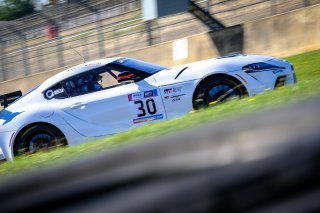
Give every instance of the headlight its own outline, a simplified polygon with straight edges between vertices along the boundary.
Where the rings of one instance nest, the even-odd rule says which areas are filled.
[[[261,62],[259,63],[255,63],[246,65],[241,69],[245,72],[247,73],[251,73],[265,71],[271,70],[269,71],[278,70],[282,70],[286,68],[282,67],[271,64],[265,62]]]

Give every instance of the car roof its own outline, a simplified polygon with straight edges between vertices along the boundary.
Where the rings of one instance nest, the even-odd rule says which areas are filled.
[[[117,60],[122,58],[124,57],[114,57],[112,58],[101,59],[93,61],[92,61],[77,65],[73,67],[67,69],[49,78],[41,84],[40,88],[38,89],[43,90],[44,90],[50,87],[63,80],[68,78],[86,71],[100,67]]]

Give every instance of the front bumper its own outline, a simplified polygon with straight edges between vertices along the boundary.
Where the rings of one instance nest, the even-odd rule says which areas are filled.
[[[248,83],[248,89],[249,95],[259,94],[260,93],[266,90],[272,90],[282,86],[291,85],[296,83],[297,81],[293,67],[291,68],[290,69],[288,65],[285,70],[279,70],[271,71],[269,70],[252,73],[238,72],[240,73],[242,77],[246,79]]]

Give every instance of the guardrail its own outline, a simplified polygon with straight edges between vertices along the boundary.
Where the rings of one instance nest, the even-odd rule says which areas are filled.
[[[51,211],[92,212],[275,212],[316,212],[320,210],[319,196],[320,192],[320,157],[320,138],[319,125],[320,103],[319,99],[239,118],[218,123],[205,125],[148,142],[110,151],[96,157],[56,168],[21,177],[12,178],[0,184],[0,194],[1,212],[38,212]]]

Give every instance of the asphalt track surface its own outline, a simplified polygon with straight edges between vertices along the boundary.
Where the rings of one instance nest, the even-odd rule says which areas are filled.
[[[89,159],[21,177],[17,177],[5,182],[0,183],[0,205],[1,212],[274,212],[320,212],[320,206],[319,200],[320,194],[320,130],[320,98],[313,100],[217,123],[200,126],[150,141],[107,152]]]

